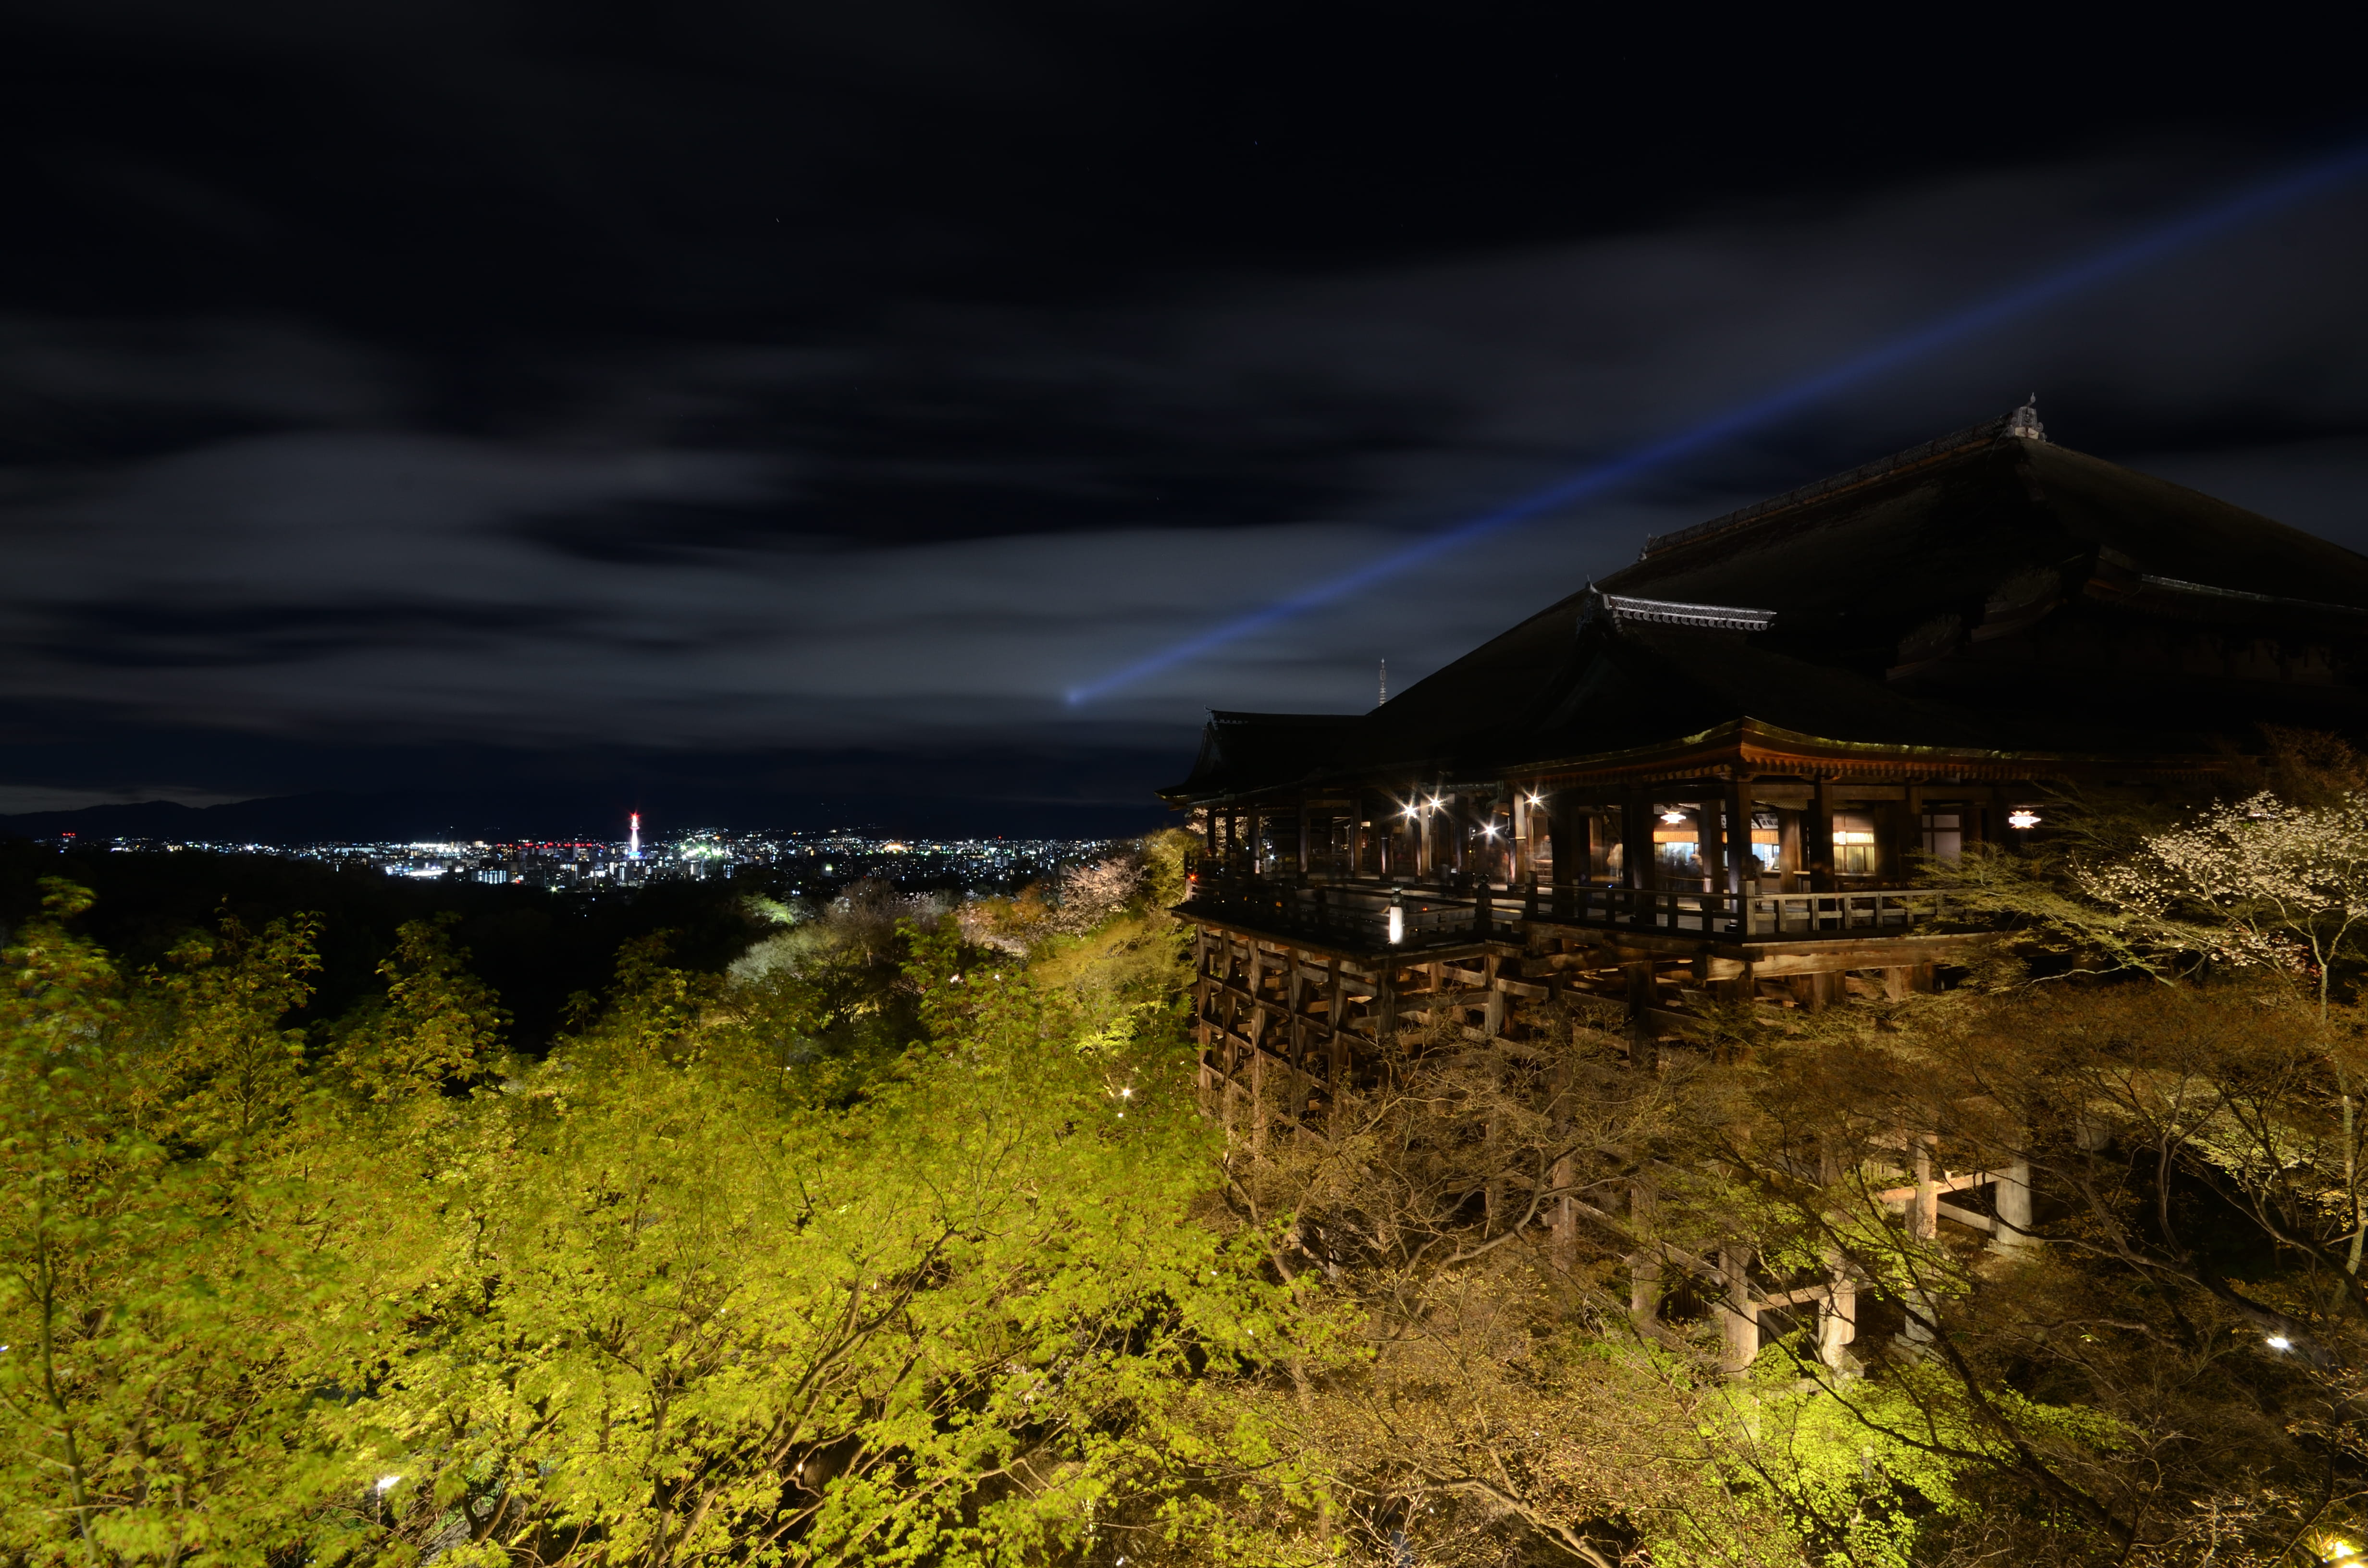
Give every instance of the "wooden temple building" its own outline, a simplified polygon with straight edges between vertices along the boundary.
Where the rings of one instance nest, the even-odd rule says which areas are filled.
[[[2117,783],[2208,797],[2271,725],[2368,734],[2368,558],[2207,496],[2049,443],[2030,407],[1645,544],[1637,562],[1543,609],[1372,711],[1358,715],[1213,712],[1190,778],[1163,793],[1203,838],[1183,915],[1197,927],[1202,1087],[1214,1108],[1249,1102],[1312,1121],[1358,1058],[1410,1025],[1486,1038],[1518,1028],[1516,1004],[1578,991],[1622,1000],[1641,1039],[1679,1029],[1703,995],[1816,1008],[1848,991],[1925,988],[1963,946],[1920,871],[1977,842],[2026,843],[2060,790]]]

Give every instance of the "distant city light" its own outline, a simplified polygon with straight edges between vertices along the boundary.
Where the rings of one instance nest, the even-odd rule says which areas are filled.
[[[428,882],[518,887],[550,894],[628,895],[656,882],[784,876],[819,865],[839,881],[871,877],[907,890],[940,889],[969,898],[1018,891],[1022,885],[1110,853],[1119,841],[1098,839],[913,839],[854,830],[740,832],[702,829],[683,832],[648,847],[637,843],[629,819],[629,839],[606,843],[527,838],[509,841],[324,841],[290,845],[119,837],[85,845],[61,835],[40,841],[58,850],[97,848],[116,853],[207,852],[275,856]]]

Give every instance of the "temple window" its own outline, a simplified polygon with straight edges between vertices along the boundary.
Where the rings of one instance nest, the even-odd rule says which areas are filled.
[[[1843,875],[1873,875],[1878,869],[1878,849],[1873,815],[1862,812],[1837,812],[1833,816],[1832,838],[1837,873]]]
[[[1963,847],[1962,818],[1959,810],[1924,812],[1921,820],[1921,847],[1925,854],[1941,861],[1952,862],[1961,858]]]
[[[1695,816],[1676,807],[1663,808],[1653,830],[1656,862],[1660,872],[1673,877],[1698,878],[1703,874],[1699,855],[1699,828]],[[1679,818],[1675,823],[1666,820],[1672,815]]]
[[[1762,873],[1780,870],[1782,855],[1781,824],[1776,814],[1770,812],[1755,812],[1751,817],[1750,838],[1751,851]]]

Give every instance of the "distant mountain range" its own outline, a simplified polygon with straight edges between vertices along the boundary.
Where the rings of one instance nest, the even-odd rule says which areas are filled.
[[[68,834],[93,842],[120,837],[279,845],[328,840],[370,841],[442,839],[622,839],[627,808],[564,802],[370,793],[314,792],[194,808],[168,801],[100,805],[65,811],[0,815],[0,836],[47,837]],[[1137,834],[1159,826],[1165,815],[1154,802],[1140,806],[922,798],[845,801],[780,798],[712,802],[700,809],[670,810],[663,801],[643,805],[644,835],[655,838],[687,828],[783,829],[869,828],[884,833],[942,836],[1096,837]]]

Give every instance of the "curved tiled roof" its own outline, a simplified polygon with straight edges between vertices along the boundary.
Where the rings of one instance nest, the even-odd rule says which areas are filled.
[[[2368,735],[2368,557],[2177,484],[2045,442],[2023,412],[1652,542],[1641,560],[1540,611],[1363,716],[1273,716],[1295,738],[1270,742],[1271,767],[1227,739],[1223,774],[1200,768],[1170,799],[1248,791],[1311,778],[1418,771],[1483,775],[1539,761],[1646,744],[1743,718],[1843,742],[2157,755],[2245,744],[2263,722]]]

